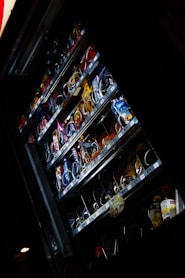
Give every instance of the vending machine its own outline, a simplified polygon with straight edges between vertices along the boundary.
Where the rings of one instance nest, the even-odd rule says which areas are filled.
[[[180,101],[179,90],[182,83],[181,77],[183,66],[173,46],[169,43],[171,38],[165,30],[168,19],[155,11],[151,12],[150,7],[145,3],[132,5],[115,3],[100,8],[97,1],[85,4],[80,1],[48,1],[45,7],[33,11],[37,16],[38,31],[33,31],[29,24],[26,26],[27,36],[23,36],[17,49],[23,48],[21,55],[11,60],[9,68],[2,67],[2,84],[3,100],[7,109],[3,112],[6,116],[10,136],[17,160],[25,177],[27,189],[35,206],[47,251],[48,260],[52,262],[60,277],[90,277],[103,270],[106,274],[121,270],[121,260],[127,261],[131,258],[135,264],[138,248],[145,248],[152,249],[157,238],[161,237],[159,246],[170,226],[177,227],[184,216],[184,196],[182,168],[178,159],[179,155],[182,130],[178,129],[182,113],[177,107]]]

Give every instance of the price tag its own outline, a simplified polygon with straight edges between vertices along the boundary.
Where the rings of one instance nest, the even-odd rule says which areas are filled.
[[[86,224],[89,225],[90,224],[90,220],[89,217],[86,221]]]
[[[66,147],[68,147],[69,143],[67,142],[66,141],[65,146],[63,149]]]
[[[134,120],[130,120],[132,121],[129,123],[129,125],[131,128],[134,124]]]
[[[159,163],[157,162],[155,162],[153,166],[154,168],[155,169],[159,167]]]
[[[63,196],[67,193],[68,189],[69,188],[65,188],[63,191],[63,195],[62,193]]]
[[[145,178],[145,174],[141,174],[139,178],[141,179],[139,180],[143,180]]]
[[[106,146],[108,150],[112,147],[112,144],[110,143]]]
[[[94,58],[94,61],[95,63],[98,58],[98,53]]]
[[[82,74],[79,80],[80,82],[84,79],[85,75],[85,73],[82,73]]]
[[[100,102],[101,106],[104,102],[104,98],[101,98]]]
[[[113,84],[110,90],[112,92],[113,92],[115,88],[115,84],[114,86]]]
[[[74,181],[72,181],[67,187],[68,191],[73,187],[74,183]]]
[[[102,157],[102,155],[100,154],[95,158],[98,160],[100,160]]]
[[[127,187],[128,191],[132,189],[132,185],[130,184],[128,184]]]
[[[122,131],[118,133],[118,138],[120,139],[123,135]]]
[[[97,212],[93,213],[90,217],[89,221],[92,222],[95,218],[96,220],[96,213]]]

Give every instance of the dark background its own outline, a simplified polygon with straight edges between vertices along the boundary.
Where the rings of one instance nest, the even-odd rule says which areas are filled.
[[[90,6],[84,8],[84,16],[82,10],[80,14],[92,35],[94,41],[100,50],[103,50],[103,55],[111,71],[118,79],[118,83],[124,88],[128,88],[132,92],[127,97],[142,123],[146,128],[147,132],[164,158],[171,162],[170,170],[175,169],[180,181],[183,181],[184,165],[179,162],[183,157],[184,150],[183,123],[184,102],[180,97],[184,95],[185,53],[184,43],[185,39],[185,12],[183,1],[151,1],[140,6],[140,10],[133,2],[129,7],[115,2],[111,7],[107,2],[100,10],[98,1],[93,1]],[[32,202],[30,198],[24,182],[24,175],[20,168],[10,141],[11,135],[6,133],[8,126],[3,114],[1,120],[1,186],[0,219],[1,223],[0,230],[0,245],[1,249],[0,270],[5,277],[34,277],[41,271],[49,277],[50,272],[40,237],[38,225]],[[153,264],[153,269],[162,264],[164,256],[169,256],[169,264],[174,261],[174,254],[178,254],[175,262],[182,266],[179,253],[184,231],[183,227],[179,226],[180,236],[175,229],[162,234],[160,241],[149,242],[152,249],[144,266],[152,264],[149,260],[151,255],[151,260],[156,258],[151,253],[156,254],[156,246],[164,251]],[[17,98],[12,85],[11,90],[12,97],[7,95],[13,108],[15,99],[21,110],[25,102]],[[31,252],[23,258],[17,255],[20,247],[26,244],[31,246]],[[133,250],[135,261],[142,261],[139,251]],[[146,252],[148,251],[146,247],[148,243],[144,246],[137,246]],[[109,44],[107,48],[105,43],[109,38]],[[30,95],[21,95],[29,99]],[[27,82],[27,77],[20,81]],[[11,125],[11,118],[7,123]],[[2,102],[3,112],[5,108]],[[78,10],[74,8],[73,13]],[[121,66],[117,68],[118,62]],[[176,264],[173,270],[176,271]],[[116,30],[115,26],[120,26]],[[105,21],[106,16],[109,20]],[[120,67],[122,71],[120,75]]]
[[[29,196],[24,183],[24,177],[21,173],[6,132],[3,128],[3,124],[1,124],[1,146],[2,150],[1,157],[2,160],[1,165],[1,187],[0,216],[0,271],[2,277],[35,277],[42,270],[43,273],[48,273],[46,277],[50,277],[50,268],[44,251],[37,221],[32,205],[32,201]],[[20,254],[20,248],[25,246],[31,247],[28,254]]]

